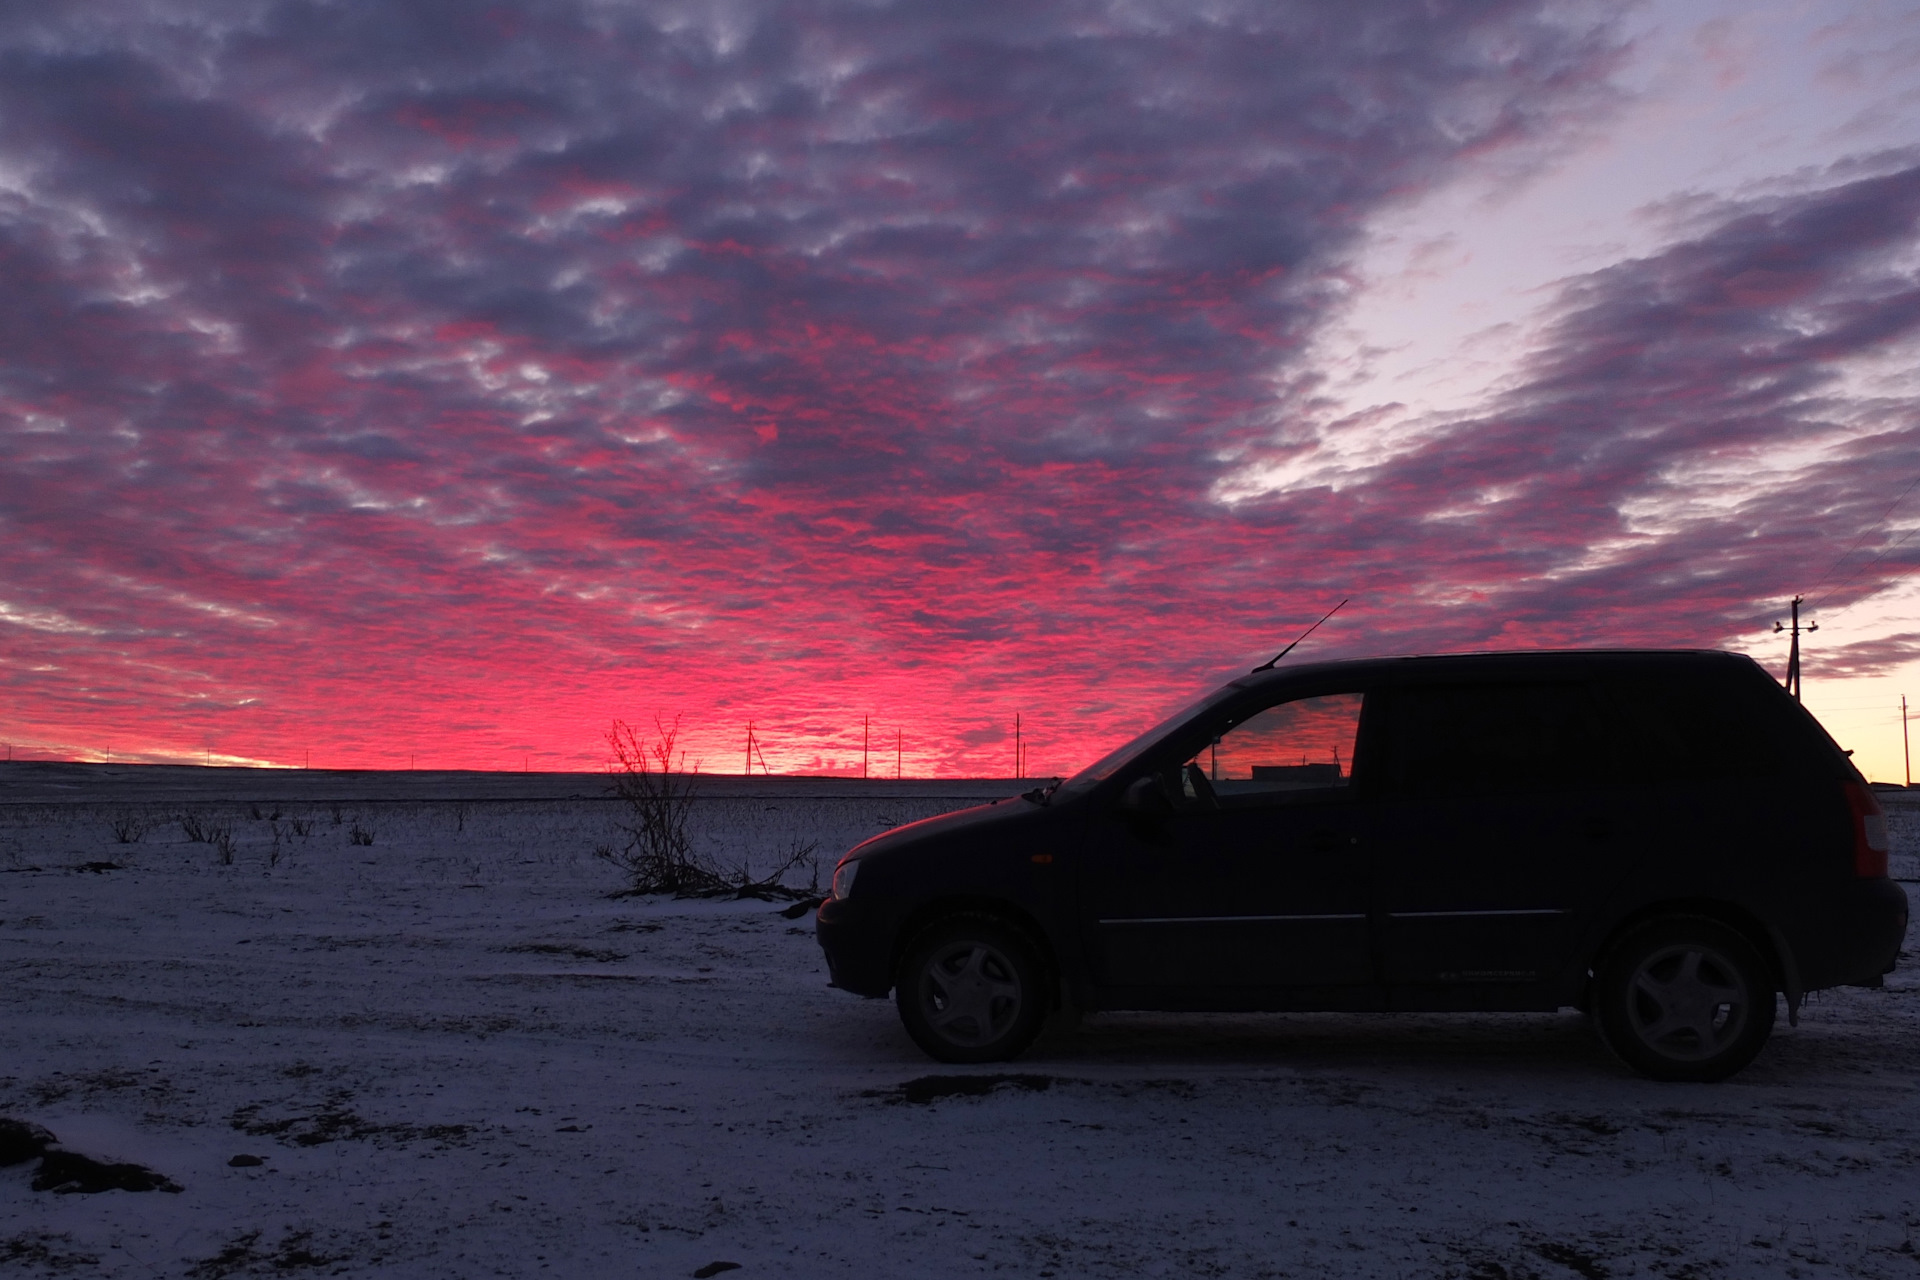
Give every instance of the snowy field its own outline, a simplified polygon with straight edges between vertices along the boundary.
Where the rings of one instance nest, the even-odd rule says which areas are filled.
[[[1909,1277],[1920,1275],[1920,984],[1905,967],[1882,989],[1822,993],[1743,1075],[1721,1085],[1657,1085],[1630,1075],[1599,1048],[1578,1016],[1100,1015],[1054,1029],[997,1084],[927,1062],[901,1032],[891,1005],[830,990],[810,925],[769,903],[612,899],[619,875],[591,852],[612,837],[610,805],[533,777],[487,785],[434,777],[171,771],[161,783],[0,764],[0,1116],[45,1125],[67,1149],[151,1167],[180,1192],[36,1193],[31,1163],[0,1169],[0,1274],[101,1276],[688,1277],[733,1262],[740,1276],[1020,1276]],[[695,815],[706,850],[750,867],[817,841],[825,871],[848,844],[882,827],[1013,791],[1013,785],[772,781],[717,786]],[[1920,813],[1899,796],[1896,868],[1914,894]]]

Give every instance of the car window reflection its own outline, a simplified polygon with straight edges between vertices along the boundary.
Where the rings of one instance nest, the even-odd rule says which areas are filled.
[[[1298,699],[1272,706],[1226,727],[1179,771],[1181,797],[1200,802],[1208,789],[1221,806],[1280,803],[1342,789],[1350,784],[1364,694],[1353,692]]]

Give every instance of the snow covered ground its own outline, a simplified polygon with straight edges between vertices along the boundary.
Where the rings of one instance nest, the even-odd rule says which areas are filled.
[[[0,1170],[0,1274],[685,1277],[722,1260],[750,1275],[1313,1276],[1603,1277],[1913,1276],[1920,1273],[1920,998],[1911,968],[1880,989],[1824,993],[1736,1080],[1716,1086],[1653,1085],[1615,1065],[1576,1016],[1097,1016],[1054,1030],[997,1084],[927,1062],[901,1033],[891,1005],[830,991],[810,926],[767,903],[610,899],[619,878],[590,851],[611,836],[606,802],[542,795],[538,775],[493,801],[481,785],[290,775],[196,793],[191,772],[142,790],[120,779],[61,793],[46,774],[0,766],[0,1115],[45,1125],[70,1149],[156,1168],[182,1192],[35,1193],[29,1164]],[[755,865],[817,839],[826,862],[871,830],[1016,789],[1010,784],[790,784],[719,785],[698,814],[707,849]],[[231,834],[232,860],[171,821],[120,844],[114,824],[186,811]],[[1920,813],[1899,796],[1896,869],[1914,893]]]

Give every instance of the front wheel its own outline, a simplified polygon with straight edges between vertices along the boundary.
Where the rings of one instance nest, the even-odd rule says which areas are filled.
[[[1752,944],[1730,927],[1703,917],[1676,917],[1649,922],[1630,933],[1609,951],[1596,974],[1593,1015],[1608,1046],[1629,1066],[1656,1080],[1706,1082],[1728,1078],[1752,1061],[1772,1031],[1775,1015],[1775,992],[1770,971]]]
[[[1031,946],[1018,933],[988,916],[966,915],[939,922],[922,932],[910,945],[896,982],[896,1003],[906,1031],[930,1057],[945,1063],[973,1063],[1013,1059],[1026,1049],[1037,1034],[1047,1011],[1040,965]]]

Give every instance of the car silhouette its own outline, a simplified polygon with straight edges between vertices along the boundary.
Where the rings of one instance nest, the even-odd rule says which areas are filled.
[[[1865,781],[1817,722],[1747,657],[1714,651],[1542,651],[1327,662],[1258,671],[1231,682],[1068,779],[1014,798],[918,822],[866,840],[841,859],[815,925],[835,986],[872,998],[894,993],[907,1032],[934,1059],[960,1064],[1016,1057],[1055,1008],[1205,1011],[1490,1011],[1582,1009],[1625,1063],[1658,1080],[1720,1080],[1751,1062],[1772,1031],[1779,994],[1794,1021],[1806,991],[1842,985],[1880,985],[1906,933],[1907,896],[1887,875],[1886,820]]]

